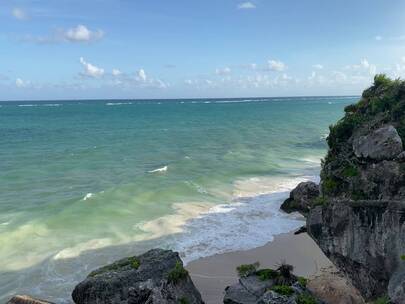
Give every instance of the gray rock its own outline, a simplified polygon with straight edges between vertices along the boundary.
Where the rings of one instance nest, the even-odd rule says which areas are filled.
[[[257,302],[258,298],[257,296],[249,292],[244,286],[239,283],[231,286],[228,286],[225,290],[225,295],[223,301],[224,304],[254,304]]]
[[[304,214],[308,213],[312,202],[315,198],[319,196],[319,187],[316,183],[312,182],[303,182],[298,184],[296,188],[290,192],[290,197],[281,205],[281,209],[286,212],[289,213],[296,211],[300,212]]]
[[[44,301],[45,300],[36,299],[26,295],[17,295],[10,299],[6,304],[53,304],[52,302]]]
[[[360,158],[368,158],[376,160],[389,160],[394,158],[398,155],[403,151],[402,141],[396,129],[392,125],[388,125],[378,129],[374,131],[370,134],[363,136],[359,136],[353,139],[353,149],[356,156]]]
[[[385,294],[390,278],[400,263],[399,256],[405,252],[405,201],[335,201],[323,207],[312,208],[307,219],[308,232],[328,257],[344,274],[350,278],[353,284],[361,293],[366,300]]]
[[[392,276],[389,282],[388,289],[388,294],[391,300],[394,304],[401,304],[405,303],[405,262],[403,262],[403,263],[396,271]]]
[[[154,304],[177,304],[181,301],[185,301],[190,304],[198,304],[203,303],[200,294],[194,285],[187,272],[183,272],[177,279],[169,279],[169,275],[176,267],[182,269],[182,262],[177,253],[169,250],[153,249],[137,257],[126,258],[92,272],[85,280],[77,285],[72,293],[72,297],[75,303],[80,304],[139,304],[143,303]]]
[[[279,294],[273,291],[268,291],[258,300],[257,304],[297,304],[296,300],[295,302],[295,297],[285,296]]]
[[[253,294],[258,297],[259,297],[264,294],[265,291],[273,285],[273,281],[271,280],[266,280],[264,281],[260,280],[258,276],[254,275],[251,276],[245,277],[244,277],[239,280],[240,285],[242,285],[249,293]]]

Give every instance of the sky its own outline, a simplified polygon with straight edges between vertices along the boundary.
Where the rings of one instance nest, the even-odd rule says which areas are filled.
[[[57,0],[0,0],[0,100],[70,99],[173,98],[257,97],[335,95],[358,95],[371,83],[375,73],[383,73],[396,78],[405,76],[405,1],[367,0],[254,0],[250,1],[224,0]]]

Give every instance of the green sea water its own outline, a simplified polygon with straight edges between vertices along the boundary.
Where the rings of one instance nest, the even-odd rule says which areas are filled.
[[[140,252],[154,246],[178,249],[185,261],[229,250],[244,249],[262,245],[275,235],[298,227],[303,222],[296,216],[288,216],[278,211],[279,204],[286,196],[288,190],[301,180],[315,179],[319,172],[320,160],[326,152],[325,139],[328,133],[328,126],[342,117],[344,107],[358,99],[355,97],[305,97],[291,98],[179,100],[89,101],[36,101],[0,103],[0,301],[15,293],[26,293],[61,302],[68,302],[72,287],[92,269],[116,258]],[[244,230],[235,234],[241,226]]]

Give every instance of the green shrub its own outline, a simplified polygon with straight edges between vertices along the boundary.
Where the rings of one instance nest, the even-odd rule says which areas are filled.
[[[179,304],[189,304],[190,303],[188,299],[186,297],[182,297],[181,299],[180,297]]]
[[[375,88],[382,87],[389,87],[393,82],[391,79],[384,74],[376,74],[374,77],[374,86]]]
[[[367,199],[367,195],[362,191],[360,190],[356,190],[358,191],[353,191],[351,194],[351,198],[355,201],[361,200],[365,200]]]
[[[316,197],[312,202],[312,206],[314,207],[319,206],[323,206],[327,204],[327,199],[325,197],[319,196],[320,197]]]
[[[140,265],[140,260],[136,257],[130,257],[115,262],[111,264],[98,269],[91,272],[88,276],[89,277],[94,277],[108,272],[117,271],[124,268],[125,269],[129,269],[129,267],[134,269],[138,269]]]
[[[131,257],[130,259],[129,257],[129,262],[132,268],[137,269],[139,268],[140,264],[139,258],[138,260],[136,257]]]
[[[247,277],[255,273],[256,273],[257,270],[260,264],[257,262],[255,263],[251,264],[243,264],[237,267],[237,269],[236,269],[239,276],[240,277]]]
[[[328,145],[332,149],[336,149],[339,144],[346,141],[352,134],[353,130],[363,122],[364,120],[361,115],[348,113],[342,119],[338,121],[335,125],[331,125],[329,128],[330,132],[327,138]]]
[[[405,261],[405,255],[401,255],[400,259],[401,257],[401,260]]]
[[[357,111],[357,105],[355,104],[351,104],[347,106],[344,109],[345,112],[348,113],[353,113]]]
[[[297,304],[317,304],[317,302],[315,298],[309,294],[308,293],[304,293],[299,295],[298,296],[296,300]]]
[[[287,285],[275,285],[270,289],[282,295],[289,296],[293,294],[294,293],[294,289],[291,287]]]
[[[279,275],[280,274],[276,271],[272,269],[261,269],[256,272],[256,274],[262,282],[263,281],[264,281],[277,278]]]
[[[184,279],[188,276],[188,272],[183,266],[181,262],[177,261],[175,267],[169,272],[168,277],[168,282],[173,283],[175,284]]]
[[[357,167],[353,166],[354,165],[350,165],[346,166],[343,170],[343,175],[346,177],[354,177],[358,175],[359,173]]]
[[[389,298],[387,297],[389,296],[385,296],[381,297],[377,299],[372,303],[374,304],[389,304],[390,302]]]
[[[337,189],[339,184],[334,178],[328,177],[324,179],[322,183],[322,188],[325,193],[334,193]]]
[[[306,278],[302,277],[298,277],[298,282],[301,286],[306,287],[307,283],[308,280]]]

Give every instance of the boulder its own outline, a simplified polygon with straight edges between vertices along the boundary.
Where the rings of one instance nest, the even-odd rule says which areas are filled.
[[[405,261],[403,261],[403,263],[395,272],[392,276],[389,282],[388,289],[388,294],[390,299],[392,303],[397,304],[401,304],[405,303]]]
[[[16,295],[7,302],[6,304],[53,304],[52,302],[44,301],[45,300],[36,299],[26,295]]]
[[[112,303],[129,304],[139,303],[158,304],[176,304],[180,303],[197,304],[203,303],[200,293],[195,287],[187,272],[183,267],[182,261],[177,253],[170,250],[154,249],[139,256],[122,259],[114,263],[96,270],[89,274],[87,278],[76,286],[72,294],[73,301],[77,304],[97,304],[101,303],[106,304]]]
[[[358,158],[367,158],[375,160],[388,160],[393,159],[400,154],[403,150],[402,141],[396,129],[391,125],[386,125],[376,130],[369,134],[362,136],[358,136],[353,139],[353,150],[355,154]]]
[[[309,210],[314,199],[319,196],[319,187],[316,183],[308,181],[310,182],[303,182],[297,185],[295,189],[291,191],[290,196],[288,199],[284,201],[280,208],[284,211],[288,213],[292,212],[297,211],[304,214],[308,213]]]

